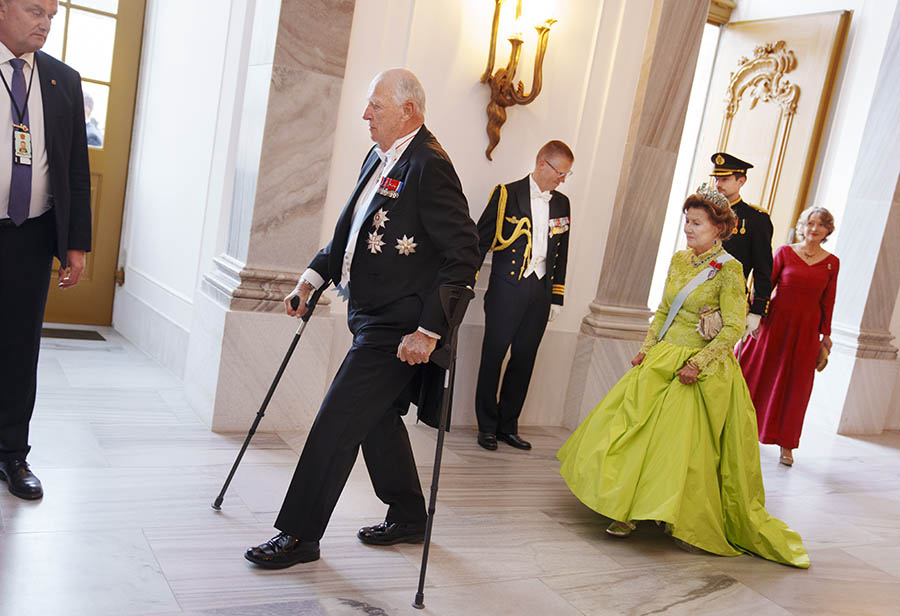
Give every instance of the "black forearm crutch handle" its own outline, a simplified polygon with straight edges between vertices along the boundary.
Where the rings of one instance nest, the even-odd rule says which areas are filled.
[[[211,506],[214,510],[220,510],[226,492],[249,444],[264,414],[268,404],[275,390],[297,344],[322,294],[329,285],[327,281],[309,297],[305,305],[307,309],[306,313],[301,317],[302,322],[295,335],[256,416],[250,428],[243,444],[220,492]],[[293,296],[290,302],[292,307],[295,311],[299,306],[299,296]]]

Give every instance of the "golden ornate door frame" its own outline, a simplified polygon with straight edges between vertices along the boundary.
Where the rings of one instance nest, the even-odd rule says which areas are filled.
[[[788,49],[784,40],[755,47],[753,59],[741,58],[738,69],[732,74],[726,97],[726,109],[719,136],[718,151],[727,151],[732,122],[745,95],[750,110],[760,103],[780,105],[780,114],[763,183],[763,196],[760,206],[771,212],[773,206],[784,161],[784,156],[800,94],[800,88],[785,76],[798,65],[794,52]]]

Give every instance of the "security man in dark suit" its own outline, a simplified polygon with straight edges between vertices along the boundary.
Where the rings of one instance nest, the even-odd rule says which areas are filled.
[[[34,409],[40,336],[54,255],[60,260],[59,286],[66,289],[79,283],[91,243],[90,177],[81,82],[78,72],[39,50],[45,42],[58,7],[57,0],[0,0],[0,74],[5,87],[0,96],[0,120],[7,119],[6,146],[0,145],[0,477],[13,495],[26,499],[37,499],[43,496],[43,487],[26,462],[30,420]]]
[[[348,300],[348,322],[354,341],[329,389],[312,426],[275,525],[281,532],[270,540],[246,551],[245,558],[264,568],[282,568],[319,559],[319,542],[361,447],[376,495],[389,506],[384,523],[362,528],[357,535],[362,542],[375,545],[423,541],[427,512],[409,440],[401,415],[409,407],[411,385],[448,329],[439,298],[440,285],[473,285],[478,264],[478,234],[452,163],[433,135],[424,126],[425,96],[417,77],[405,69],[392,69],[377,76],[372,82],[363,119],[367,120],[371,137],[376,143],[366,157],[355,189],[338,221],[331,241],[314,258],[285,302],[288,314],[302,317],[309,294],[327,281],[333,281]],[[296,295],[301,300],[299,312],[291,308],[289,301]]]
[[[765,316],[772,288],[771,278],[773,265],[772,246],[773,226],[767,210],[745,203],[739,193],[747,179],[746,172],[754,166],[725,152],[717,152],[710,157],[714,167],[711,175],[716,177],[716,189],[727,198],[737,218],[737,230],[731,237],[723,242],[724,249],[742,264],[745,278],[749,281],[752,273],[750,302],[749,311],[746,322],[745,337],[758,329],[761,319]]]
[[[548,321],[553,319],[563,305],[570,225],[570,205],[567,197],[554,189],[570,175],[574,159],[571,149],[562,141],[547,142],[538,152],[533,173],[521,180],[495,188],[478,224],[480,256],[482,260],[488,252],[493,252],[490,280],[484,301],[485,328],[475,401],[478,430],[477,442],[486,449],[495,450],[499,439],[518,449],[530,449],[531,445],[518,435],[518,421],[527,393],[537,351]],[[501,366],[508,349],[511,353],[497,397]]]

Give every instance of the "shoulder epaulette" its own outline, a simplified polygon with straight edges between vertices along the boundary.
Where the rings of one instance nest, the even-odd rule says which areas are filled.
[[[765,209],[759,206],[743,202],[751,208],[759,212],[764,214],[769,215],[769,212]]]

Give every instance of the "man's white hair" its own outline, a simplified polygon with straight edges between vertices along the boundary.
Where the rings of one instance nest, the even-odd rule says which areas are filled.
[[[394,103],[401,106],[408,101],[412,103],[417,114],[425,117],[426,99],[424,89],[421,83],[414,73],[406,69],[400,68],[392,68],[379,73],[372,81],[372,89],[379,81],[383,81],[392,90]]]

